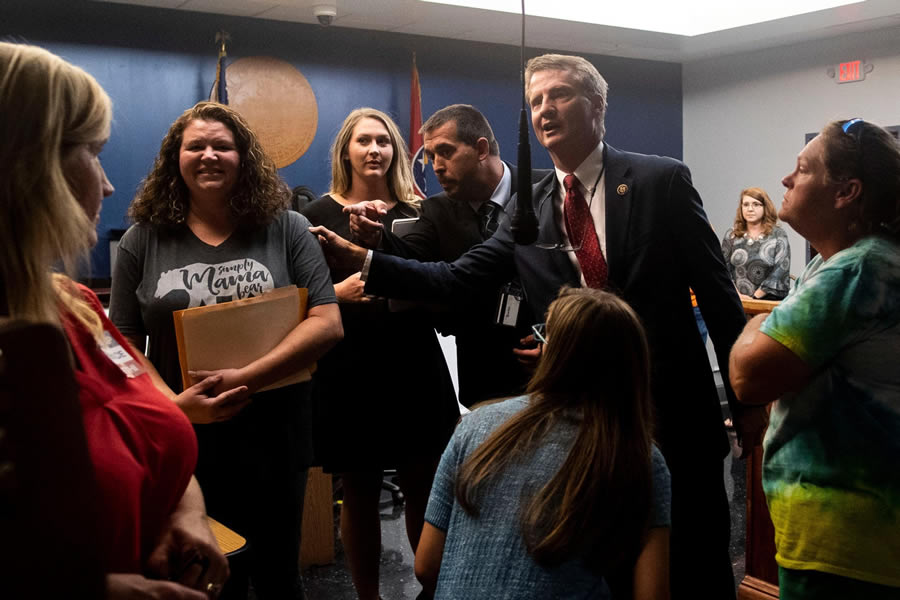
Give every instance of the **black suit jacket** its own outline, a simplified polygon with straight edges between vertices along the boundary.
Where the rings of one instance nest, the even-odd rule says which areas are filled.
[[[467,407],[481,400],[520,393],[529,375],[515,359],[512,350],[527,333],[534,319],[525,305],[522,310],[517,328],[495,324],[499,295],[499,287],[504,281],[490,285],[451,304],[443,305],[447,311],[434,313],[434,325],[442,333],[456,336],[460,402]],[[480,218],[466,199],[452,199],[445,192],[423,200],[421,215],[408,234],[401,237],[388,232],[384,233],[380,249],[388,254],[423,261],[454,261],[474,246],[484,241],[480,229]],[[511,176],[511,196],[517,192],[517,168],[507,163]],[[547,170],[534,170],[533,181],[539,181],[547,174]],[[499,225],[508,220],[511,213],[500,214]]]
[[[657,409],[657,439],[670,461],[678,455],[725,455],[729,448],[723,425],[714,379],[692,310],[689,288],[693,288],[713,341],[729,398],[733,400],[727,377],[728,352],[746,322],[742,306],[729,278],[717,239],[709,224],[686,165],[674,159],[618,151],[607,145],[606,166],[606,246],[610,288],[629,302],[641,318],[648,335],[651,350],[653,395]],[[420,263],[375,253],[367,282],[367,292],[428,299],[465,297],[471,291],[519,276],[534,315],[543,315],[562,285],[580,286],[579,275],[565,252],[514,244],[508,222],[487,242],[476,246],[453,263]],[[553,205],[558,182],[552,172],[534,187],[533,199],[540,226],[539,243],[559,242],[561,236]]]

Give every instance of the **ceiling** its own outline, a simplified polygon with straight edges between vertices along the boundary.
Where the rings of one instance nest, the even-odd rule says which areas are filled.
[[[528,17],[526,27],[526,43],[530,47],[685,63],[700,59],[761,49],[860,32],[900,26],[900,0],[867,0],[840,7],[691,37],[536,17]],[[314,24],[318,22],[313,7],[317,5],[335,6],[337,14],[331,27],[366,29],[445,38],[518,45],[521,25],[520,18],[514,14],[409,0],[95,0],[145,6]],[[721,0],[738,4],[739,0]]]

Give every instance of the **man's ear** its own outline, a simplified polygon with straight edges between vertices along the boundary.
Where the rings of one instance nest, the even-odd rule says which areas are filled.
[[[477,153],[479,161],[484,161],[490,154],[490,142],[484,137],[480,137],[476,142],[475,149]]]
[[[862,181],[856,178],[852,178],[839,184],[835,197],[835,208],[840,209],[849,206],[854,202],[861,197],[863,186]]]

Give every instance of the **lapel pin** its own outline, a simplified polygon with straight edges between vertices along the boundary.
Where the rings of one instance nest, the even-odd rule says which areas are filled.
[[[627,193],[629,189],[627,184],[621,184],[617,187],[617,191],[618,195],[623,196]]]

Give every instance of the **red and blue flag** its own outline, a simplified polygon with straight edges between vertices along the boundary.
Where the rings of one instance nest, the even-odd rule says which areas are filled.
[[[414,52],[412,67],[410,104],[411,108],[410,119],[409,144],[411,167],[413,175],[416,193],[423,198],[427,198],[426,173],[427,158],[424,152],[423,136],[420,131],[422,125],[421,92]]]

